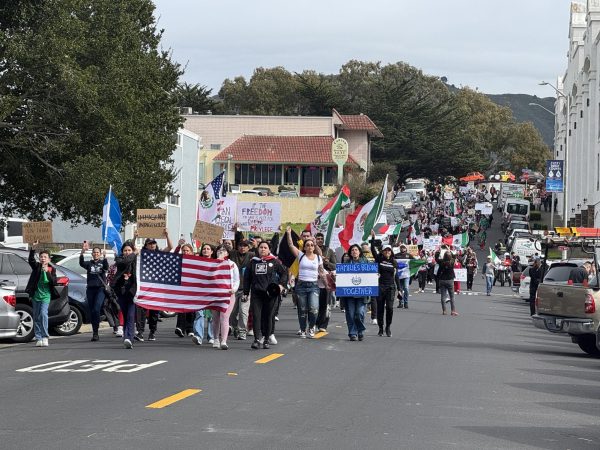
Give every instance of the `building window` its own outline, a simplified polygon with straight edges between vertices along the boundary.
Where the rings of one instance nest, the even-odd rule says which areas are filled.
[[[596,172],[597,178],[597,191],[600,191],[600,154],[597,154],[597,168]]]
[[[588,106],[589,108],[590,104],[590,99],[588,99],[590,98],[586,99],[586,106]]]
[[[305,167],[303,175],[302,186],[307,187],[321,187],[321,169],[318,167]]]
[[[327,185],[333,185],[337,184],[337,168],[335,167],[328,167],[324,168],[325,173],[324,176],[324,184]]]
[[[583,118],[583,112],[581,109],[580,114],[580,118]]]
[[[221,148],[221,144],[210,144],[210,150],[220,150]]]
[[[563,145],[561,143],[560,147],[560,151],[564,150],[563,149]]]
[[[299,169],[295,167],[287,167],[285,170],[285,178],[284,180],[286,185],[291,184],[297,184],[298,182],[298,171]]]
[[[577,122],[574,122],[574,124],[573,128],[576,129],[577,129]]]
[[[176,136],[176,145],[181,146],[183,145],[183,135],[179,133],[177,133]]]
[[[179,206],[179,203],[180,197],[178,194],[174,194],[167,197],[167,204],[172,205]]]

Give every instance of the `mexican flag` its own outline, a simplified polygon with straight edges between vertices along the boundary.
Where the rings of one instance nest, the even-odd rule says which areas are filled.
[[[500,258],[498,258],[494,251],[493,251],[490,246],[489,250],[490,252],[490,256],[492,260],[493,264],[500,264],[501,262]]]
[[[412,224],[410,236],[409,236],[412,242],[416,237],[417,245],[422,245],[423,241],[423,237],[421,233],[421,225],[419,220],[414,220],[416,221]]]
[[[449,235],[442,238],[442,244],[444,244],[448,246],[453,245],[454,240],[454,236],[453,235]]]
[[[452,244],[455,247],[466,247],[469,243],[469,236],[467,232],[464,232],[464,233],[453,235],[453,239]]]
[[[347,217],[344,230],[338,235],[343,248],[347,251],[351,244],[359,244],[368,241],[371,232],[378,220],[382,212],[387,194],[387,176],[380,194],[371,200],[366,204],[358,207],[354,212]]]
[[[337,196],[328,202],[323,208],[320,213],[310,224],[310,229],[313,236],[319,232],[323,233],[325,237],[324,243],[325,247],[329,247],[335,226],[338,212],[350,204],[350,190],[347,185],[344,185]]]

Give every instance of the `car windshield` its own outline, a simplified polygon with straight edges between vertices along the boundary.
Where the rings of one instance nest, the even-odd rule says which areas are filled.
[[[527,224],[513,223],[510,226],[511,229],[516,230],[520,229],[521,230],[526,230],[528,229],[528,225]]]
[[[507,213],[509,214],[513,214],[526,215],[528,211],[528,205],[524,204],[519,204],[509,203],[507,206]]]
[[[406,189],[424,189],[424,187],[425,187],[423,182],[410,182],[406,184]]]

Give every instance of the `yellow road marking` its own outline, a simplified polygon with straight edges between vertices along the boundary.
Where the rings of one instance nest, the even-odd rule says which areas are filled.
[[[255,363],[260,364],[265,364],[269,362],[284,356],[284,354],[277,353],[273,353],[273,354],[267,356],[256,361],[255,362]]]
[[[228,372],[227,375],[230,376],[236,376],[239,374],[235,372]]]
[[[171,396],[167,397],[156,402],[146,406],[148,408],[156,409],[160,409],[170,405],[176,402],[201,392],[201,389],[187,389]]]
[[[328,335],[329,333],[324,331],[323,332],[319,332],[314,335],[314,339],[319,339],[323,337]]]

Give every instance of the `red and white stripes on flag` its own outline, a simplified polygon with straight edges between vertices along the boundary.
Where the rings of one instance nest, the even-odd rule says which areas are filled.
[[[228,261],[212,259],[197,256],[185,255],[156,251],[142,250],[137,259],[137,291],[134,303],[143,308],[176,312],[186,312],[209,309],[225,312],[230,304],[232,284],[230,265]]]

